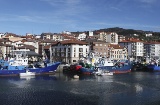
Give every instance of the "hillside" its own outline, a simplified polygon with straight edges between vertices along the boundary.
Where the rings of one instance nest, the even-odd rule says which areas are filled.
[[[95,35],[100,32],[115,32],[119,35],[124,35],[125,36],[138,38],[144,41],[159,41],[160,43],[160,32],[146,31],[141,30],[127,29],[116,27],[112,27],[114,28],[107,28],[96,30],[93,31],[94,35]],[[146,35],[144,35],[149,33],[152,33],[152,36],[150,37],[146,37]],[[75,34],[83,33],[84,32],[71,32]],[[88,31],[83,31],[86,33],[88,33]],[[139,35],[137,36],[133,35],[135,34]]]
[[[155,32],[157,36],[157,32],[147,31],[139,30],[129,29],[125,29],[117,27],[113,27],[115,28],[110,28],[95,30],[94,32],[104,31],[105,32],[115,32],[119,35],[126,35],[124,36],[129,35],[137,34],[140,35],[144,35],[146,33],[151,33],[155,34]],[[160,35],[160,31],[158,34]]]

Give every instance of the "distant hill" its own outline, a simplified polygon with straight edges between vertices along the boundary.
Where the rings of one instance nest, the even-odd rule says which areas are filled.
[[[135,37],[145,41],[159,41],[160,43],[160,32],[146,31],[141,30],[127,29],[116,27],[112,27],[114,28],[107,28],[96,30],[93,31],[94,35],[95,35],[100,32],[115,32],[119,35],[122,35],[131,37]],[[146,37],[145,33],[146,34],[147,33],[152,33],[152,36],[150,37]],[[84,32],[71,32],[75,34],[83,33]],[[89,31],[83,31],[88,34]],[[134,36],[134,34],[140,35],[138,36]]]
[[[109,28],[96,30],[93,32],[101,32],[99,31],[108,32],[115,32],[119,35],[126,35],[124,36],[128,35],[132,35],[135,34],[144,35],[146,33],[154,33],[152,34],[156,33],[157,35],[157,32],[147,31],[139,30],[129,29],[125,29],[117,27],[112,27],[114,28]],[[160,32],[159,33],[160,35]]]

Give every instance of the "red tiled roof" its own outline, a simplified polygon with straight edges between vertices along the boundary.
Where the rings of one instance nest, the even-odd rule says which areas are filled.
[[[29,36],[20,36],[23,38],[30,39],[32,39],[30,38],[35,39],[35,36],[31,35],[27,35]]]
[[[44,43],[54,43],[56,41],[49,39],[45,39],[41,41]]]
[[[75,40],[63,40],[65,41],[60,41],[61,44],[79,44],[84,45],[82,44],[86,45],[87,43],[83,41]]]
[[[73,37],[75,36],[71,35],[63,34],[60,36],[63,36],[64,39],[75,39],[75,40],[77,39]]]
[[[44,45],[44,49],[49,49],[50,47],[50,45],[46,45],[45,47]]]
[[[110,48],[119,49],[123,49],[125,48],[117,44],[109,44],[108,47]]]
[[[4,36],[6,37],[13,36],[13,37],[17,37],[18,35],[12,33],[8,33]]]
[[[144,44],[160,44],[160,42],[144,42]]]
[[[13,47],[15,45],[7,44],[2,45],[8,47]]]
[[[0,42],[13,42],[8,39],[10,38],[2,38],[1,40],[0,38]]]
[[[130,38],[130,39],[119,41],[122,42],[144,42],[140,40],[135,38]]]
[[[24,45],[16,48],[21,49],[35,49],[37,48],[31,45]]]
[[[24,39],[20,42],[34,42],[36,40],[32,39]]]

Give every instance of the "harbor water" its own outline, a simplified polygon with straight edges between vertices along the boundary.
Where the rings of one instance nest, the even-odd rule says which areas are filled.
[[[61,73],[56,73],[55,75],[37,76],[21,78],[19,77],[0,77],[0,105],[152,105],[160,105],[160,73],[156,72],[157,73],[149,72],[132,72],[128,74],[118,74],[111,76],[99,76],[91,75],[93,76],[85,75],[80,75],[78,79],[74,79],[72,75],[65,74]]]

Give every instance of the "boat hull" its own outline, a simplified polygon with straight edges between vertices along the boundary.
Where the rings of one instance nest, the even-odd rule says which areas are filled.
[[[21,73],[26,73],[26,69],[30,71],[28,72],[33,72],[36,74],[34,75],[48,74],[54,74],[54,70],[55,72],[60,64],[60,62],[57,62],[55,63],[50,66],[42,68],[38,68],[34,69],[32,68],[28,68],[21,70],[16,70],[18,69],[14,70],[0,70],[0,76],[17,76]]]
[[[160,66],[154,65],[148,65],[147,68],[148,70],[156,72],[160,72]]]
[[[118,74],[127,73],[131,72],[132,66],[130,63],[129,65],[125,65],[121,67],[115,66],[105,66],[99,67],[100,69],[110,71],[108,72],[113,72],[114,74]]]
[[[108,76],[115,74],[112,72],[95,72],[96,75],[101,76],[107,76],[110,75]]]
[[[36,73],[32,72],[27,71],[26,73],[21,73],[19,74],[21,78],[22,77],[31,76],[35,76],[35,74]]]
[[[94,69],[90,68],[86,68],[82,67],[82,69],[81,67],[79,71],[83,74],[90,75],[94,73]]]

